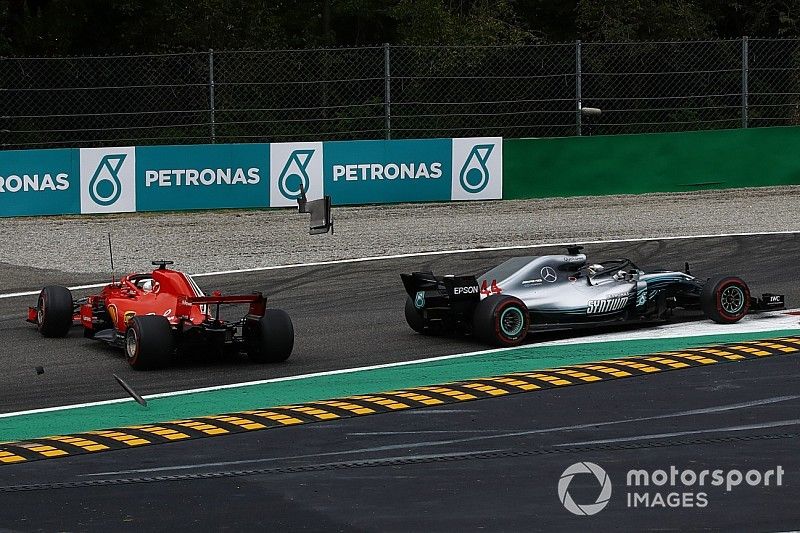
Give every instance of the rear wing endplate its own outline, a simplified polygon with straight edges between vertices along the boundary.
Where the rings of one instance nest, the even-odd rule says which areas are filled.
[[[320,199],[311,201],[307,201],[305,191],[301,189],[301,195],[297,200],[299,213],[306,213],[311,214],[309,234],[312,235],[328,233],[330,231],[333,235],[333,220],[331,212],[331,197],[327,195]]]

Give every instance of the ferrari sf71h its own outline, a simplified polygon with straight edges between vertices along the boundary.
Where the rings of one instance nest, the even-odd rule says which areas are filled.
[[[668,319],[675,308],[702,311],[707,318],[719,323],[735,323],[750,312],[784,308],[784,295],[767,294],[753,298],[746,283],[738,277],[727,275],[701,279],[690,275],[687,263],[685,272],[662,270],[644,272],[628,259],[615,259],[589,265],[579,246],[571,246],[564,255],[530,256],[509,259],[480,276],[436,276],[430,272],[400,274],[406,291],[405,317],[410,327],[419,333],[432,334],[455,331],[471,334],[481,342],[502,346],[513,346],[521,343],[530,331],[575,329],[624,323],[657,323]]]
[[[83,335],[124,349],[129,364],[136,369],[156,368],[169,364],[178,348],[183,352],[212,348],[222,351],[246,351],[251,360],[259,362],[281,362],[290,356],[294,341],[293,325],[287,313],[278,309],[267,309],[265,297],[260,293],[245,295],[223,296],[217,293],[207,297],[188,274],[166,268],[170,261],[153,261],[159,267],[151,272],[131,274],[105,286],[98,294],[74,301],[70,289],[57,286],[48,286],[41,290],[36,306],[29,308],[29,322],[36,324],[41,334],[47,337],[65,337],[76,321],[83,326]],[[236,322],[219,319],[219,305],[236,303],[250,305],[247,314]]]
[[[158,368],[169,364],[174,356],[209,349],[221,352],[246,352],[250,359],[257,362],[282,362],[290,356],[294,342],[293,324],[287,313],[279,309],[267,309],[267,299],[259,292],[242,295],[221,295],[218,291],[207,297],[188,274],[167,268],[171,261],[153,261],[157,268],[150,272],[130,274],[108,284],[97,294],[75,300],[70,290],[60,286],[47,286],[40,292],[36,306],[29,308],[27,320],[35,325],[44,337],[65,337],[73,325],[81,324],[85,336],[124,349],[129,364],[136,369]],[[310,234],[324,233],[333,229],[329,197],[308,202],[303,194],[298,201],[300,213],[311,213]],[[238,320],[226,320],[219,317],[222,304],[248,304],[248,312]]]

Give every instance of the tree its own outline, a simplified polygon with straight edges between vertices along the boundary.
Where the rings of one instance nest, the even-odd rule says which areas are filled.
[[[578,38],[588,41],[671,40],[716,38],[759,37],[795,37],[800,35],[800,0],[762,0],[723,2],[716,0],[274,0],[71,0],[0,0],[0,53],[12,55],[77,55],[238,49],[301,48],[325,46],[357,46],[383,43],[429,45],[489,45],[571,41]]]
[[[800,35],[800,0],[765,0],[720,2],[713,0],[704,0],[703,9],[707,11],[713,19],[719,36],[727,38],[735,38],[744,35],[759,37],[795,37]]]
[[[677,40],[702,39],[714,37],[712,18],[693,0],[579,0],[577,18],[578,28],[582,38],[589,41]]]
[[[478,0],[447,3],[443,0],[399,0],[391,12],[398,22],[399,28],[399,39],[402,44],[448,45],[486,45],[531,43],[536,40],[534,34],[524,29],[520,23],[510,0]]]

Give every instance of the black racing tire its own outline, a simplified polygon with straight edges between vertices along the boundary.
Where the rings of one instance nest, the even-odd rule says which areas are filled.
[[[267,309],[263,317],[257,320],[253,319],[246,321],[244,335],[248,356],[253,361],[259,363],[279,363],[287,360],[292,353],[294,342],[294,328],[289,314],[280,309]]]
[[[738,322],[749,312],[750,304],[750,292],[746,283],[738,277],[732,276],[716,276],[708,279],[701,294],[700,301],[702,310],[707,317],[715,322],[723,324],[730,324]]]
[[[161,368],[169,365],[172,361],[175,350],[175,341],[171,326],[167,318],[159,315],[146,315],[142,316],[135,316],[130,320],[125,337],[125,352],[129,365],[136,370],[147,370]]]
[[[37,326],[40,333],[46,337],[65,337],[73,324],[73,314],[74,310],[71,292],[67,288],[60,286],[47,286],[41,290],[37,303]]]
[[[478,340],[485,343],[503,347],[520,345],[527,336],[530,323],[530,315],[526,305],[519,299],[509,295],[495,294],[484,299],[476,306],[473,316],[473,333]]]
[[[404,312],[407,323],[417,333],[425,335],[439,335],[442,331],[442,326],[438,323],[433,323],[430,321],[425,319],[422,312],[418,309],[416,307],[410,295],[406,300]]]

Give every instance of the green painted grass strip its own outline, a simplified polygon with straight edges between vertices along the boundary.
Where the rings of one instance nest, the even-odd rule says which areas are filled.
[[[364,394],[460,380],[484,377],[519,371],[539,370],[618,357],[681,349],[720,343],[762,339],[800,334],[799,330],[781,330],[777,331],[676,338],[618,341],[552,346],[529,345],[513,350],[386,368],[356,371],[329,376],[322,376],[151,399],[145,409],[132,401],[107,405],[90,406],[51,412],[30,414],[0,419],[0,441],[17,440],[121,426],[160,422],[177,419],[298,403],[357,394]]]

